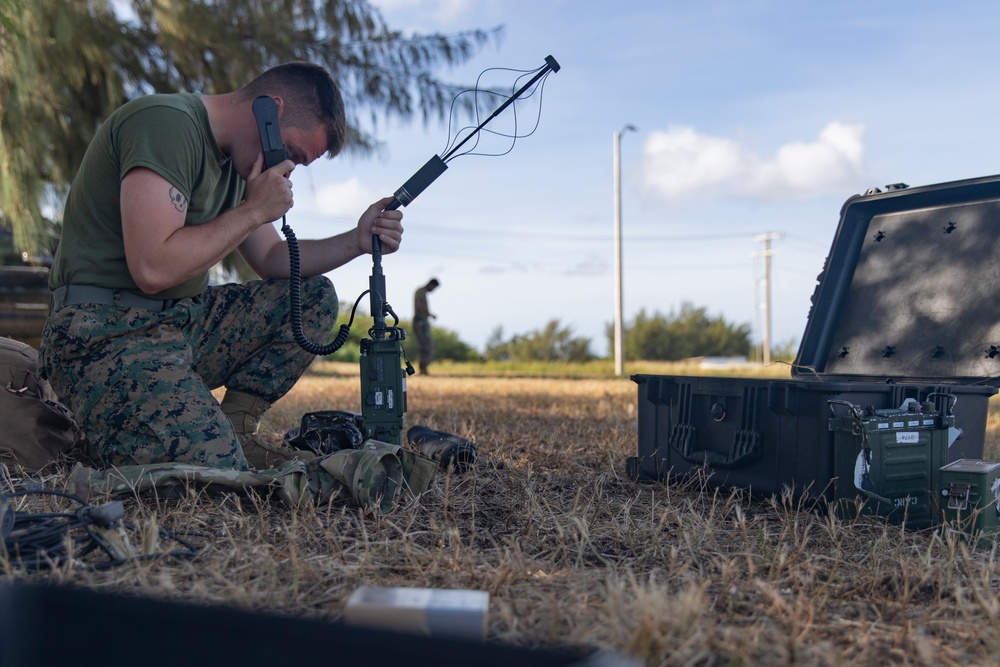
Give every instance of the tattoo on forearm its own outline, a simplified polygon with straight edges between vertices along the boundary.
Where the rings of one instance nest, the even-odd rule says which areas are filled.
[[[183,212],[187,209],[188,202],[185,196],[179,191],[175,187],[171,186],[168,193],[172,204],[178,212]]]

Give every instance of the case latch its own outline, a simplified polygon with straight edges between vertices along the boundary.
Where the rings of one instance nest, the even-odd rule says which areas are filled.
[[[951,484],[948,488],[942,490],[942,495],[948,498],[948,508],[953,510],[962,511],[967,510],[969,505],[971,485],[967,483],[956,483]]]

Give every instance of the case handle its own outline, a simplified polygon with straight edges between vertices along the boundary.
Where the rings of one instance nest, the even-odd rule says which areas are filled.
[[[834,405],[839,405],[846,406],[852,417],[856,419],[860,419],[862,415],[862,411],[859,407],[848,401],[840,399],[829,399],[827,402],[831,417],[837,417]]]
[[[950,402],[948,406],[943,410],[943,414],[952,415],[955,407],[958,401],[958,397],[950,392],[931,392],[925,397],[925,401],[931,401],[936,397],[946,397]]]
[[[728,454],[716,451],[695,449],[695,427],[688,424],[678,424],[673,427],[669,441],[669,446],[686,462],[699,466],[707,466],[720,469],[736,469],[750,464],[759,459],[761,451],[760,444],[760,434],[754,429],[743,429],[735,433],[732,445]]]

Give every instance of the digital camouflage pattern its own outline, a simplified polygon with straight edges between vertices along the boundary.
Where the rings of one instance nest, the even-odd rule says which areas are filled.
[[[309,461],[288,461],[271,470],[243,471],[180,463],[165,463],[124,466],[100,471],[77,463],[69,477],[67,491],[86,499],[155,492],[168,494],[192,487],[209,491],[245,492],[250,489],[277,497],[289,507],[296,508],[310,502],[320,504],[347,499],[363,509],[374,509],[383,515],[394,510],[400,491],[419,496],[429,488],[438,467],[437,463],[398,446],[368,439],[359,449],[343,450]]]
[[[266,280],[212,287],[199,296],[181,299],[161,313],[135,308],[87,304],[65,307],[50,316],[43,335],[41,361],[48,378],[58,395],[65,398],[90,443],[93,456],[105,466],[131,466],[166,462],[247,471],[249,467],[231,423],[210,390],[222,386],[274,403],[291,388],[315,357],[295,344],[291,328],[287,280]],[[325,338],[336,321],[339,303],[331,281],[322,276],[303,280],[303,331],[309,339]]]

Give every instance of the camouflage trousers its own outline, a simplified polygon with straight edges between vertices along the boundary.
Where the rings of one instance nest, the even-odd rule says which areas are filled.
[[[266,280],[210,287],[200,296],[180,299],[172,307],[158,313],[138,308],[90,304],[67,306],[50,315],[43,334],[40,356],[44,371],[60,399],[70,407],[86,435],[94,455],[106,466],[177,462],[247,471],[248,465],[233,426],[211,392],[219,387],[251,394],[272,403],[289,391],[315,357],[296,345],[291,329],[288,280]],[[331,281],[321,276],[303,281],[303,331],[309,340],[324,340],[336,321],[339,303]]]

